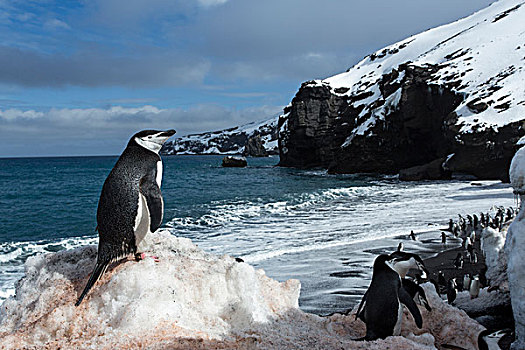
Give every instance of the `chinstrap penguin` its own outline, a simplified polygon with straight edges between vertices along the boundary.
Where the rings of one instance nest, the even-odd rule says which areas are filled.
[[[106,179],[102,188],[97,211],[97,227],[99,238],[97,261],[92,274],[75,305],[79,305],[95,283],[105,271],[110,263],[131,254],[136,254],[138,245],[147,234],[156,231],[162,223],[164,205],[160,189],[162,178],[162,161],[158,153],[165,141],[175,134],[174,130],[163,131],[153,130],[144,130],[132,136],[122,154]]]
[[[401,322],[403,313],[401,304],[406,305],[413,317],[418,328],[422,328],[422,318],[419,310],[414,301],[402,286],[399,274],[394,270],[392,258],[388,255],[382,254],[374,261],[372,281],[359,306],[356,316],[366,323],[366,336],[359,340],[374,340],[379,338],[383,339],[392,335],[399,335],[401,330]]]

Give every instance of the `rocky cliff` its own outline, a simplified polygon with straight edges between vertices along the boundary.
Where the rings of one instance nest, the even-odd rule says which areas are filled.
[[[423,165],[430,169],[421,173],[440,174],[445,178],[452,173],[463,173],[486,179],[508,179],[508,169],[518,141],[525,133],[525,73],[523,68],[525,61],[525,8],[522,1],[504,0],[459,21],[421,33],[371,54],[346,72],[326,79],[305,82],[279,119],[279,137],[280,165],[300,168],[323,167],[334,173],[351,173],[368,172],[393,174]]]
[[[181,137],[165,144],[161,151],[163,155],[182,154],[243,154],[249,156],[264,156],[278,153],[277,140],[277,117],[273,117],[269,119],[259,122],[255,122],[223,130],[198,134],[193,134]]]

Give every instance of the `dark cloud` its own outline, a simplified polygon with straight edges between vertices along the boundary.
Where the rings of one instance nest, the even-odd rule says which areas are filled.
[[[343,0],[324,1],[312,0],[191,0],[174,2],[170,0],[96,0],[71,9],[68,13],[47,13],[40,24],[32,17],[19,10],[18,16],[32,18],[32,32],[24,34],[35,40],[39,38],[45,51],[10,45],[0,46],[0,82],[28,86],[122,86],[129,87],[178,86],[186,84],[199,84],[205,80],[220,81],[242,81],[256,84],[260,81],[302,80],[325,77],[345,70],[363,56],[384,46],[426,29],[455,20],[489,4],[491,0],[460,2],[452,0],[406,0],[402,1],[376,0],[359,2]],[[47,32],[35,37],[34,27],[39,26],[52,32],[62,28],[64,32],[57,38]]]
[[[132,87],[143,86],[174,86],[200,84],[209,70],[209,63],[202,59],[186,57],[182,59],[174,55],[139,55],[127,57],[118,57],[102,52],[83,52],[68,56],[56,54],[43,54],[11,47],[0,46],[0,78],[3,83],[9,83],[27,86],[48,86],[57,87],[67,85],[98,87],[99,86],[127,86]]]

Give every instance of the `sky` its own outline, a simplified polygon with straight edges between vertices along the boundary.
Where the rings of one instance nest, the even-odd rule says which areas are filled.
[[[436,26],[454,21],[489,5],[493,0],[361,0],[72,0],[0,0],[0,157],[92,155],[115,155],[121,152],[130,136],[142,129],[176,129],[177,135],[216,130],[270,118],[276,115],[291,101],[302,82],[314,79],[322,79],[346,70],[367,55],[387,45]]]

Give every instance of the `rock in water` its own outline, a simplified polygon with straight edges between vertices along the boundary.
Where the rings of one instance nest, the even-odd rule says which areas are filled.
[[[222,166],[225,167],[246,167],[247,163],[246,158],[242,157],[226,156],[225,156],[222,161]]]
[[[518,213],[508,230],[504,249],[507,256],[507,270],[511,300],[515,323],[515,334],[516,340],[512,345],[512,349],[525,349],[525,263],[524,257],[525,255],[525,146],[517,152],[512,160],[509,173],[511,184],[513,186],[515,194],[519,195],[520,201],[520,208]]]
[[[399,175],[399,179],[403,181],[435,180],[444,179],[451,179],[451,172],[444,169],[443,164],[447,158],[439,158],[427,164],[423,165],[400,170]]]
[[[264,146],[261,138],[260,135],[255,135],[251,137],[250,137],[247,142],[243,151],[243,156],[260,157],[264,157],[268,156],[268,152],[266,150]]]

